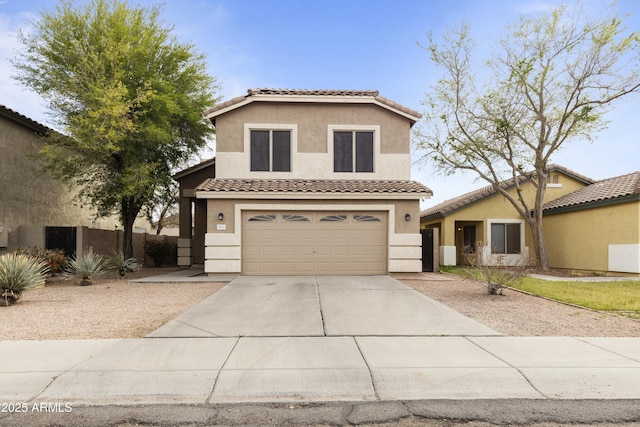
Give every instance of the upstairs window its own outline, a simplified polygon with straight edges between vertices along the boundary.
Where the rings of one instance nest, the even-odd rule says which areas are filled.
[[[335,131],[333,143],[334,145],[334,172],[373,172],[374,144],[374,132],[370,131]]]
[[[251,130],[250,133],[250,171],[258,171],[291,172],[291,131],[287,130]]]

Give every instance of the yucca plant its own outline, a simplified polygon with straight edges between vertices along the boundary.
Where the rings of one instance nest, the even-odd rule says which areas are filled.
[[[15,304],[20,298],[23,291],[29,289],[44,286],[46,278],[49,268],[46,262],[24,254],[9,253],[0,257],[0,306],[9,306]]]
[[[123,279],[127,272],[132,272],[139,269],[141,267],[135,258],[126,258],[122,250],[117,250],[119,251],[114,251],[114,253],[110,259],[110,263],[111,267],[118,271],[118,275]]]
[[[79,256],[76,254],[68,263],[66,270],[66,274],[81,276],[80,286],[92,285],[92,277],[105,273],[108,269],[108,262],[102,255],[94,253],[92,248],[90,248]]]

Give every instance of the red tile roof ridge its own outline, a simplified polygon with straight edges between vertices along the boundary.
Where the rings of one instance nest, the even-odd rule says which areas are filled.
[[[314,89],[289,89],[267,88],[255,88],[247,90],[247,95],[235,97],[231,99],[215,105],[205,110],[205,115],[207,115],[243,102],[253,96],[280,96],[335,97],[368,97],[390,108],[395,109],[418,119],[422,117],[421,113],[400,104],[380,95],[378,90],[336,90],[324,89],[320,90]]]

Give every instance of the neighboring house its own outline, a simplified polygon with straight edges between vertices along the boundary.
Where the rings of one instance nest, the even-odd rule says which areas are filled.
[[[551,267],[605,271],[640,273],[640,170],[632,173],[599,181],[566,195],[546,203],[543,212],[543,221],[546,247]]]
[[[206,273],[277,274],[289,275],[306,274],[380,274],[421,271],[421,237],[419,228],[419,200],[431,196],[432,192],[421,184],[410,180],[410,129],[422,115],[378,95],[378,91],[357,91],[256,89],[205,111],[216,128],[215,178],[209,178],[195,188],[195,202],[206,202],[207,230],[205,237],[204,269]],[[196,248],[197,244],[180,239],[180,247]]]
[[[528,259],[532,249],[532,235],[529,227],[510,202],[490,185],[446,201],[421,212],[421,228],[439,228],[440,242],[440,264],[445,265],[466,264],[465,253],[475,253],[475,243],[480,240],[485,244],[486,250],[505,255],[505,263],[512,265],[520,262],[522,255]],[[593,183],[591,179],[558,165],[550,165],[548,169],[550,178],[546,189],[544,201],[550,201],[574,192]],[[532,208],[536,188],[523,176],[519,182],[525,199]],[[501,183],[511,195],[515,195],[516,187],[512,178]]]
[[[104,218],[96,218],[94,210],[74,199],[76,193],[63,184],[53,179],[47,174],[38,173],[40,166],[37,161],[30,157],[42,147],[42,137],[55,131],[5,106],[0,106],[0,252],[10,251],[20,247],[34,246],[45,247],[49,236],[44,229],[56,231],[55,227],[86,227],[96,229],[114,230],[119,224],[116,217]],[[140,226],[145,227],[146,221],[136,222],[137,230],[141,232]]]

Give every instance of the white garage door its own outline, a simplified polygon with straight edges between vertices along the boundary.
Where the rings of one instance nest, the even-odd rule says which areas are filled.
[[[243,213],[242,248],[242,273],[249,275],[275,274],[284,275],[308,275],[387,274],[387,212],[311,212],[289,211],[248,211]]]

